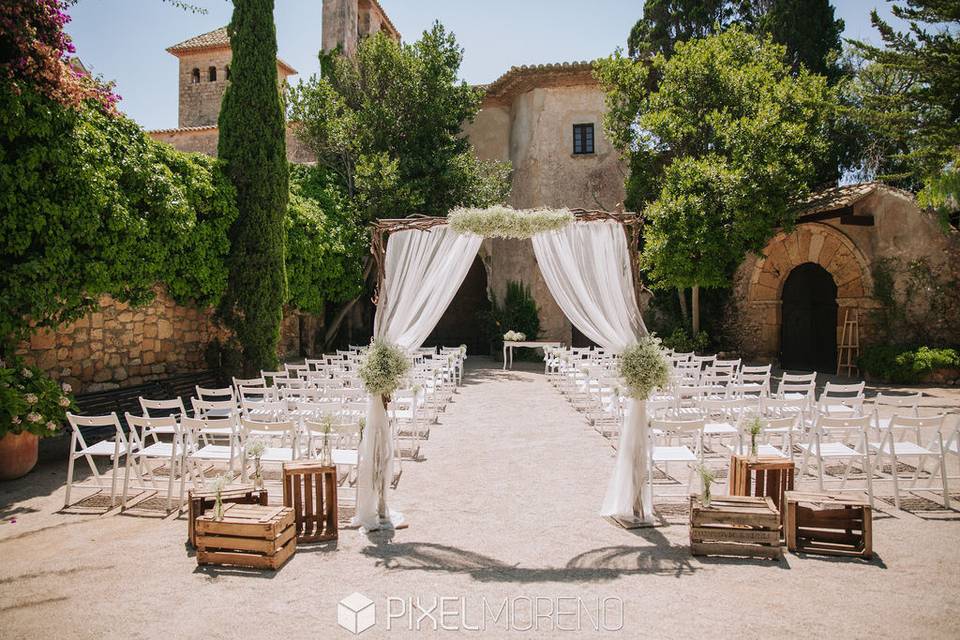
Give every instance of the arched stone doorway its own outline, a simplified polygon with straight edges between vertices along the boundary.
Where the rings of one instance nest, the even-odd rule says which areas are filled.
[[[778,233],[768,243],[761,256],[747,260],[742,267],[746,281],[745,307],[738,321],[743,337],[743,351],[756,359],[772,359],[780,357],[783,351],[781,344],[786,320],[782,308],[786,281],[794,270],[804,264],[812,263],[828,273],[836,287],[835,300],[838,307],[835,326],[836,337],[831,341],[835,346],[839,337],[839,325],[847,308],[860,311],[860,339],[862,343],[869,331],[864,322],[876,304],[870,296],[873,286],[869,265],[863,253],[850,238],[838,228],[824,223],[799,223],[792,233]]]
[[[819,264],[808,262],[795,267],[789,274],[783,284],[781,313],[782,318],[780,362],[783,368],[831,372],[836,368],[837,328],[837,286],[831,274]]]
[[[490,304],[488,293],[486,269],[479,255],[474,261],[465,279],[451,303],[423,346],[448,346],[466,345],[469,355],[490,355],[490,344],[483,325],[485,313],[490,311]]]

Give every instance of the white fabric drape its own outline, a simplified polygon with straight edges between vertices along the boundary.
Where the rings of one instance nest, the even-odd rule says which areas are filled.
[[[384,340],[411,351],[421,346],[441,318],[466,276],[480,248],[482,237],[470,234],[458,234],[444,225],[425,230],[407,230],[394,233],[388,239],[385,261],[385,273],[374,323],[374,339]],[[396,526],[402,523],[402,514],[390,511],[386,505],[386,484],[392,477],[393,446],[383,396],[369,397],[366,422],[359,451],[357,508],[354,523],[367,530]]]
[[[628,247],[623,226],[616,221],[594,221],[572,224],[560,230],[533,235],[532,241],[538,263],[549,290],[561,309],[574,325],[590,339],[606,349],[619,353],[647,334],[636,299]],[[629,522],[652,522],[652,493],[648,481],[648,440],[645,402],[629,398],[626,403],[624,424],[621,432],[614,472],[610,480],[601,510],[601,515]]]

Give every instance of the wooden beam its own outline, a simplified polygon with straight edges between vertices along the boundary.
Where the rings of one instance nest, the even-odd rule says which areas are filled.
[[[840,218],[840,223],[845,225],[864,226],[874,226],[874,215],[845,215]]]
[[[838,208],[801,216],[797,218],[797,223],[808,222],[813,222],[822,221],[839,218],[845,216],[853,215],[854,211],[852,205]]]

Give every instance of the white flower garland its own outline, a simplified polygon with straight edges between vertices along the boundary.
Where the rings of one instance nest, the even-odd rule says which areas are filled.
[[[669,381],[669,366],[663,355],[660,340],[651,336],[639,339],[638,343],[629,347],[621,354],[618,364],[619,372],[632,397],[644,400],[649,397],[650,392],[655,389],[665,387]]]
[[[458,234],[470,233],[488,238],[528,239],[538,233],[561,229],[576,220],[574,214],[567,209],[546,209],[518,210],[502,204],[483,209],[473,208],[458,208],[448,214],[448,224]]]
[[[370,394],[388,396],[401,387],[404,379],[410,368],[410,362],[403,350],[393,344],[384,341],[376,340],[365,355],[360,365],[358,373],[366,389]]]

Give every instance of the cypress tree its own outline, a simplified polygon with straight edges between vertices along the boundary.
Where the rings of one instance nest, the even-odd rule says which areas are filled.
[[[240,343],[244,370],[247,375],[263,369],[274,369],[278,366],[277,349],[286,290],[284,221],[288,200],[288,169],[285,146],[285,123],[278,83],[276,34],[273,16],[274,0],[234,0],[234,10],[228,29],[232,49],[231,78],[223,98],[219,119],[219,157],[226,163],[226,170],[236,189],[239,215],[230,232],[231,247],[229,283],[220,312]]]

